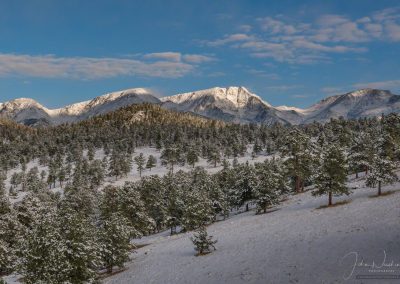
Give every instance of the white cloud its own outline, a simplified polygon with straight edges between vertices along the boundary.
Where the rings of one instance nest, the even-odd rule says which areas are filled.
[[[387,81],[382,81],[363,83],[357,83],[352,86],[358,89],[366,88],[381,89],[393,89],[400,88],[400,80],[389,80]]]
[[[144,58],[153,59],[160,59],[174,61],[178,62],[181,61],[181,53],[177,52],[161,52],[157,53],[152,53],[146,54],[143,56]]]
[[[385,27],[385,31],[386,31],[390,40],[395,41],[400,41],[400,25],[394,22],[387,22],[384,27]]]
[[[354,47],[342,46],[343,45],[328,46],[324,45],[305,40],[297,40],[293,42],[293,46],[300,48],[308,49],[317,51],[328,52],[342,53],[349,52],[363,52],[367,50],[366,48],[362,47],[357,47],[359,48]]]
[[[271,17],[266,17],[264,18],[258,19],[260,26],[262,30],[270,32],[272,34],[285,34],[290,35],[296,33],[296,29],[293,25],[287,24],[279,20],[277,20]]]
[[[251,25],[243,24],[242,26],[241,24],[238,28],[239,31],[246,33],[250,32],[252,30],[252,26]]]
[[[238,33],[236,34],[226,35],[224,38],[215,40],[216,41],[206,41],[206,44],[210,46],[219,46],[224,45],[230,43],[236,42],[247,41],[252,39],[252,37],[246,34],[242,33]]]
[[[195,54],[186,54],[184,55],[183,56],[183,60],[187,62],[197,64],[207,62],[215,61],[216,59],[213,57],[203,55]]]
[[[382,36],[383,28],[381,24],[379,23],[366,23],[365,26],[366,31],[372,36],[376,38],[380,38]]]
[[[283,16],[258,18],[256,22],[258,25],[258,30],[255,28],[243,30],[243,33],[226,35],[222,38],[206,42],[210,46],[228,46],[245,50],[250,56],[261,58],[270,58],[280,62],[285,62],[293,64],[308,64],[322,62],[332,62],[329,55],[333,53],[359,53],[368,51],[366,44],[372,41],[400,41],[400,8],[389,8],[357,19],[352,19],[344,15],[323,15],[309,23],[296,22]]]
[[[190,59],[195,62],[193,55],[189,55],[189,62],[183,62],[177,61],[179,55],[172,53],[159,53],[158,55],[142,56],[145,58],[161,59],[163,60],[150,61],[134,59],[118,58],[66,57],[59,57],[52,55],[25,55],[0,53],[0,77],[15,76],[37,77],[48,78],[63,78],[89,80],[94,79],[107,78],[119,76],[138,76],[151,77],[174,78],[182,77],[194,71],[196,66],[189,63]],[[204,57],[202,61],[197,57],[197,63],[205,62]]]

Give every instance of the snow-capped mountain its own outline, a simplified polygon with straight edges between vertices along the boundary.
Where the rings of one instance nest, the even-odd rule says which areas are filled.
[[[328,97],[305,109],[287,106],[281,106],[275,107],[264,101],[258,96],[252,93],[244,87],[229,87],[223,88],[217,87],[208,89],[179,94],[159,99],[153,95],[149,90],[141,88],[131,89],[110,93],[87,101],[74,104],[58,109],[49,109],[31,99],[21,98],[0,104],[0,118],[7,118],[28,125],[55,125],[68,122],[74,122],[86,119],[96,115],[103,114],[132,104],[149,103],[160,104],[167,109],[184,112],[191,112],[209,118],[238,123],[254,123],[271,124],[276,122],[295,125],[316,122],[326,122],[333,118],[342,117],[352,119],[363,117],[372,117],[393,112],[400,113],[400,96],[392,94],[389,90],[363,89],[341,95]]]
[[[350,119],[354,119],[362,117],[372,117],[393,112],[400,113],[400,96],[392,94],[389,90],[363,89],[341,95],[328,97],[305,109],[287,106],[282,106],[274,107],[264,101],[258,96],[249,92],[245,87],[229,87],[227,88],[215,88],[162,98],[165,107],[180,111],[188,111],[216,119],[220,119],[228,121],[244,123],[264,123],[268,124],[278,122],[293,124],[295,125],[300,124],[310,123],[314,121],[321,122],[326,122],[333,118],[337,118],[342,117]]]
[[[0,103],[0,118],[6,118],[28,125],[55,125],[63,123],[72,122],[83,120],[93,116],[106,113],[128,105],[144,103],[150,103],[159,104],[160,100],[153,95],[148,90],[141,88],[135,88],[111,93],[97,97],[91,100],[74,104],[58,109],[48,109],[34,100],[26,98],[22,98],[3,103]]]
[[[389,90],[365,89],[359,90],[340,95],[329,97],[315,104],[302,112],[306,116],[302,122],[303,123],[309,123],[313,121],[326,122],[333,118],[337,118],[342,117],[346,119],[355,119],[363,117],[372,117],[390,113],[400,113],[400,96],[392,94]]]
[[[186,93],[178,94],[173,96],[161,98],[163,103],[163,107],[177,111],[192,112],[207,117],[231,122],[242,123],[262,123],[269,124],[277,122],[286,123],[290,123],[290,111],[282,111],[273,107],[268,103],[264,101],[258,96],[250,92],[244,87],[230,87],[224,88],[216,87],[214,88]],[[278,112],[285,112],[287,116],[278,114]]]

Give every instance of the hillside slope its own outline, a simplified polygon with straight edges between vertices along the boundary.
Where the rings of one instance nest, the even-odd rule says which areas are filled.
[[[327,202],[326,197],[313,198],[308,192],[294,196],[280,206],[280,210],[264,215],[255,216],[253,212],[237,215],[226,221],[219,222],[209,226],[208,232],[218,240],[217,251],[205,256],[195,257],[192,243],[189,238],[193,233],[177,235],[169,237],[167,232],[139,240],[140,244],[149,244],[137,250],[127,270],[107,279],[104,283],[288,283],[363,283],[354,279],[358,275],[388,275],[400,273],[399,267],[395,268],[395,273],[369,273],[367,268],[357,268],[351,273],[355,260],[355,253],[366,263],[381,265],[386,252],[386,262],[400,263],[400,222],[400,192],[378,198],[369,198],[376,190],[362,188],[363,181],[352,181],[348,186],[359,187],[352,195],[339,199],[352,199],[351,203],[326,209],[315,209]],[[383,280],[374,280],[378,283],[394,283]],[[384,189],[398,189],[399,184]],[[351,274],[350,280],[344,280]]]

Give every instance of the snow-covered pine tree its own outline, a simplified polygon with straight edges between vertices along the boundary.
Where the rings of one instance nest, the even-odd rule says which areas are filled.
[[[174,171],[174,167],[179,161],[181,159],[179,150],[178,150],[176,146],[169,146],[163,150],[160,157],[162,165],[169,167],[171,173],[175,172]]]
[[[140,191],[140,195],[141,199],[144,203],[144,207],[146,208],[146,211],[149,215],[155,222],[155,229],[157,233],[164,228],[166,222],[167,214],[166,210],[165,189],[164,185],[161,178],[157,175],[153,175],[148,177],[144,177],[139,181],[138,190]]]
[[[180,171],[178,171],[174,176],[171,172],[163,177],[163,183],[166,190],[165,194],[166,196],[166,206],[167,218],[166,222],[171,231],[171,235],[175,234],[178,226],[181,225],[182,213],[184,205],[184,190],[183,192],[182,187],[189,188],[189,183],[187,179],[187,174]]]
[[[244,164],[240,164],[232,169],[235,176],[235,180],[230,193],[234,206],[238,208],[245,204],[245,210],[248,211],[249,209],[249,201],[252,200],[255,189],[257,184],[257,180],[255,172],[254,167],[247,162]]]
[[[194,168],[196,163],[200,160],[199,159],[197,151],[192,147],[188,150],[188,151],[186,155],[186,159],[188,164]]]
[[[312,174],[312,170],[314,166],[313,156],[312,153],[314,148],[309,137],[301,130],[298,128],[293,128],[285,137],[284,143],[281,148],[281,152],[285,160],[286,167],[291,175],[294,179],[294,186],[295,192],[301,192],[304,188],[304,183]]]
[[[274,161],[269,162],[268,160],[259,167],[255,168],[257,169],[258,182],[255,188],[254,193],[255,200],[257,207],[257,213],[261,212],[266,213],[267,208],[271,206],[279,203],[280,194],[282,182],[283,177],[280,170],[276,166]]]
[[[122,155],[119,151],[120,150],[113,149],[113,150],[111,153],[111,154],[108,165],[108,170],[109,176],[113,176],[117,179],[116,180],[123,174],[123,168],[122,170],[123,164],[122,166],[123,162],[124,159]]]
[[[151,172],[151,169],[155,167],[157,164],[157,160],[153,155],[149,155],[146,165],[146,168],[150,170]]]
[[[346,185],[347,175],[347,164],[345,156],[342,149],[337,145],[333,144],[323,151],[319,168],[318,168],[315,180],[315,185],[316,189],[311,193],[314,195],[321,195],[328,194],[328,205],[331,206],[332,204],[332,196],[335,195],[339,196],[345,194],[347,195],[351,193],[349,189]]]
[[[185,193],[184,201],[184,205],[182,211],[182,226],[184,231],[189,231],[197,228],[210,222],[213,218],[212,202],[208,197],[207,193],[203,191],[198,188],[187,188],[188,192]]]
[[[18,267],[18,271],[24,278],[24,282],[29,284],[40,283],[64,283],[68,281],[68,275],[71,267],[66,256],[67,246],[61,235],[60,230],[61,223],[58,219],[54,208],[39,210],[40,214],[34,217],[31,227],[24,236],[21,244],[19,250],[20,257]]]
[[[129,260],[129,255],[132,248],[130,241],[131,235],[133,231],[129,224],[129,221],[125,217],[118,213],[112,213],[112,214],[101,220],[101,224],[99,228],[99,239],[101,247],[101,256],[102,262],[107,270],[108,273],[112,273],[114,267],[117,266],[120,268],[124,268],[124,263]]]
[[[207,231],[205,226],[201,226],[191,238],[192,241],[195,246],[196,256],[204,255],[210,253],[211,253],[211,249],[217,250],[216,249],[214,245],[217,243],[217,240],[213,240],[213,237],[208,235]]]
[[[382,191],[381,189],[383,185],[392,184],[399,179],[394,171],[395,167],[393,162],[385,157],[378,154],[375,154],[373,160],[371,167],[371,171],[366,180],[366,186],[376,188],[374,187],[378,187],[378,195],[381,195]]]
[[[132,237],[138,237],[149,234],[154,230],[156,226],[155,222],[148,214],[146,208],[142,199],[140,195],[140,191],[138,188],[139,183],[126,183],[123,187],[118,189],[118,196],[119,200],[118,204],[119,208],[121,214],[127,218],[130,222],[130,226],[134,229],[132,233]]]
[[[12,254],[11,250],[6,242],[1,239],[0,240],[0,275],[10,272],[12,269],[13,257],[12,259],[13,254]]]
[[[104,182],[105,176],[105,169],[101,160],[95,159],[90,162],[89,167],[88,174],[89,182],[89,186],[93,189],[100,187],[100,185]]]
[[[144,153],[140,153],[139,155],[134,158],[135,163],[137,167],[137,170],[139,173],[140,178],[145,165],[145,158],[143,154]]]
[[[215,167],[217,166],[217,165],[221,160],[221,156],[219,148],[215,146],[212,146],[208,151],[207,157],[207,161]]]
[[[61,211],[59,210],[60,219],[59,219],[62,224],[61,231],[62,238],[67,248],[65,252],[66,259],[70,266],[67,275],[67,282],[72,283],[92,283],[96,279],[98,270],[100,266],[100,246],[97,239],[97,229],[94,223],[94,218],[90,218],[81,213],[76,211],[72,207],[63,206]]]
[[[6,214],[10,212],[10,204],[9,199],[6,193],[6,189],[5,185],[6,175],[1,170],[0,175],[0,216]]]
[[[0,266],[0,275],[4,272],[12,272],[15,268],[17,258],[17,254],[18,248],[24,234],[24,229],[25,229],[19,221],[16,212],[11,207],[8,213],[0,215],[0,242],[2,243],[0,246],[4,246],[1,253],[7,254],[0,257],[0,262],[2,263]]]
[[[366,186],[376,188],[374,187],[378,187],[378,195],[381,195],[381,190],[382,186],[388,184],[392,184],[399,180],[395,172],[395,164],[391,158],[393,153],[393,151],[387,149],[391,149],[395,145],[389,146],[388,139],[389,133],[388,135],[384,135],[378,139],[378,140],[375,144],[375,153],[372,158],[371,171],[366,180]]]
[[[348,158],[350,170],[356,174],[356,178],[358,178],[358,174],[360,170],[365,170],[367,173],[367,170],[370,166],[371,162],[372,148],[370,134],[362,132],[353,138],[352,143],[350,147]]]

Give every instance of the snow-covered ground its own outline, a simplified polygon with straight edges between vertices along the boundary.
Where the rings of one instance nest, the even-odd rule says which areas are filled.
[[[208,232],[218,240],[216,251],[206,256],[196,257],[190,238],[192,232],[171,236],[166,232],[143,238],[137,243],[149,245],[140,248],[132,256],[132,261],[127,264],[127,270],[104,280],[104,283],[268,283],[396,283],[400,280],[357,280],[357,275],[374,276],[400,275],[400,189],[400,184],[384,187],[384,191],[392,190],[396,193],[378,198],[369,198],[377,192],[363,186],[364,180],[360,179],[349,182],[349,187],[356,188],[351,195],[333,199],[334,201],[347,200],[352,202],[340,206],[322,209],[316,208],[327,203],[327,196],[314,197],[308,192],[292,196],[279,206],[279,210],[263,215],[256,215],[252,212],[236,215],[225,221],[215,223],[208,227]],[[360,263],[362,259],[365,266],[375,264],[374,272],[369,271],[370,267],[353,267]],[[391,267],[379,268],[383,264],[389,265],[393,263]],[[382,273],[381,269],[394,270]]]
[[[331,208],[316,209],[327,202],[327,196],[314,197],[308,192],[293,196],[278,206],[279,210],[263,215],[255,215],[253,211],[233,216],[226,220],[210,225],[207,231],[218,240],[217,251],[205,256],[195,257],[193,246],[189,238],[193,232],[170,236],[168,231],[134,241],[138,244],[148,244],[138,249],[132,256],[132,261],[128,263],[126,270],[104,280],[105,283],[330,283],[396,283],[400,280],[356,280],[357,275],[400,275],[400,183],[390,186],[384,187],[383,191],[393,190],[395,193],[377,198],[370,198],[377,190],[364,187],[364,178],[361,173],[359,179],[352,178],[347,185],[355,191],[349,196],[334,198],[334,202],[349,199],[350,203]],[[168,170],[159,163],[160,152],[153,148],[146,148],[135,149],[135,155],[142,153],[147,157],[151,154],[158,159],[157,167],[150,171],[146,170],[142,175],[165,174]],[[369,272],[367,267],[361,268],[357,266],[351,274],[356,260],[368,265],[374,263],[380,267],[383,262],[389,266],[393,260],[393,267],[385,268],[393,272]],[[126,181],[138,180],[139,176],[134,165],[128,177],[116,181],[112,178],[107,178],[106,184],[122,185]],[[260,162],[269,157],[263,155],[251,160],[250,148],[244,157],[239,158],[239,162]],[[203,166],[210,172],[217,172],[221,167],[214,167],[201,158],[198,165]],[[13,284],[17,277],[8,276],[6,280]],[[192,167],[187,166],[174,168],[188,171]],[[96,158],[101,159],[104,155],[98,150]],[[28,169],[38,164],[33,162],[28,164]],[[21,193],[15,201],[22,198]],[[9,172],[9,177],[14,170]]]

